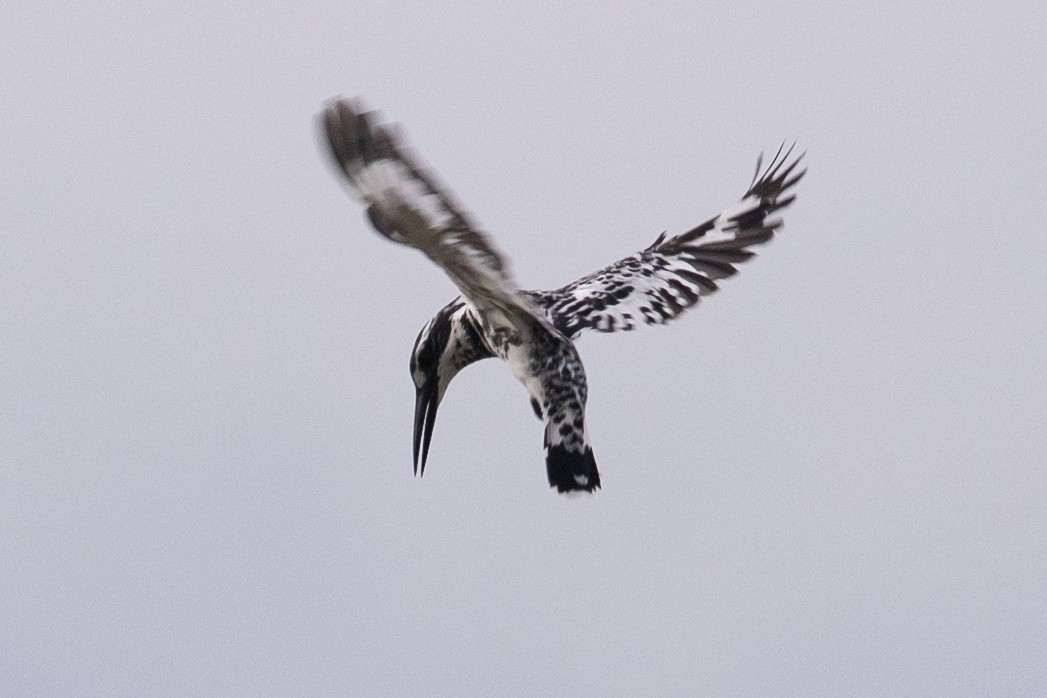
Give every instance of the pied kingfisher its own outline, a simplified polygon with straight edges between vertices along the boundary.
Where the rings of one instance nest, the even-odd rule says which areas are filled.
[[[424,471],[437,411],[452,378],[467,365],[487,357],[500,356],[528,391],[535,414],[545,423],[544,444],[549,484],[561,493],[590,492],[600,487],[600,476],[585,429],[586,381],[584,369],[572,340],[586,329],[609,332],[635,329],[638,324],[661,324],[674,319],[717,289],[717,280],[734,275],[735,265],[755,256],[749,248],[769,241],[782,222],[767,216],[791,204],[796,195],[788,193],[806,171],[795,171],[802,155],[789,161],[791,150],[780,150],[764,170],[759,158],[753,180],[738,205],[673,238],[662,233],[648,248],[554,291],[521,291],[502,255],[487,236],[408,149],[397,131],[378,122],[375,113],[364,110],[360,101],[335,100],[327,106],[320,119],[336,165],[364,205],[373,228],[392,241],[417,248],[442,268],[462,293],[442,309],[420,331],[412,351],[409,368],[416,387],[413,445],[415,475]]]

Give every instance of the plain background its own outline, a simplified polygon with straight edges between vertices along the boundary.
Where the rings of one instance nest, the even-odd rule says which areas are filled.
[[[1043,695],[1047,690],[1047,243],[1041,209],[1047,184],[1047,13],[1042,2],[801,3],[579,3],[543,10],[526,3],[190,3],[163,6],[135,3],[10,3],[0,33],[0,687],[2,695]],[[589,427],[605,483],[598,497],[568,501],[546,488],[539,425],[522,390],[499,361],[481,362],[456,379],[442,408],[425,479],[411,478],[409,349],[420,327],[456,290],[426,259],[374,236],[318,149],[315,114],[336,94],[359,95],[404,126],[411,142],[495,237],[526,288],[553,288],[719,212],[745,190],[757,154],[796,138],[810,166],[781,236],[699,308],[673,326],[579,340],[590,382]]]

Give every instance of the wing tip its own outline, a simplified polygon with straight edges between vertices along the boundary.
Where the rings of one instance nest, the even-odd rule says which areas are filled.
[[[336,97],[328,100],[319,117],[330,151],[339,167],[347,172],[358,162],[370,162],[391,156],[396,151],[390,132],[378,123],[380,112],[367,109],[362,98]]]
[[[762,198],[774,198],[788,190],[801,180],[808,170],[805,168],[794,174],[793,173],[806,156],[807,150],[802,151],[794,157],[792,156],[797,144],[796,140],[786,148],[784,140],[767,166],[763,169],[763,152],[758,156],[756,168],[753,179],[743,198],[750,196],[758,196]]]

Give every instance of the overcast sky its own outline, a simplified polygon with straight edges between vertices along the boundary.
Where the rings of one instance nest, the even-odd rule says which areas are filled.
[[[1047,243],[1041,209],[1047,189],[1047,12],[1041,2],[841,4],[838,11],[795,2],[578,3],[550,11],[519,3],[217,3],[9,3],[0,33],[0,695],[1043,695],[1047,689]],[[419,329],[457,290],[421,255],[378,238],[333,175],[318,145],[315,116],[329,97],[358,94],[404,127],[413,145],[498,241],[526,288],[553,288],[719,212],[746,189],[757,154],[796,138],[810,167],[781,235],[700,307],[672,326],[579,340],[590,383],[588,426],[605,484],[596,497],[568,500],[547,489],[539,423],[504,363],[483,361],[457,377],[441,409],[425,479],[412,478],[410,348]]]

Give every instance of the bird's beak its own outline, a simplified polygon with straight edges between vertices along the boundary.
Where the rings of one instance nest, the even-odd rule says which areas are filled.
[[[438,389],[436,381],[430,381],[416,390],[416,398],[413,445],[414,471],[416,475],[423,474],[436,417],[439,401],[437,393]],[[421,451],[421,464],[419,470],[419,455]]]

